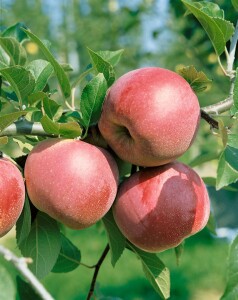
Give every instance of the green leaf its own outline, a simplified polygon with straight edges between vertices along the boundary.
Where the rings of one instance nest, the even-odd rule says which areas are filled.
[[[113,66],[117,65],[119,62],[124,51],[124,49],[119,49],[121,50],[113,51],[97,51],[96,53],[106,61],[112,65]]]
[[[219,160],[217,173],[217,177],[216,188],[219,189],[223,188],[223,187],[235,182],[238,180],[238,136],[236,135],[231,135],[233,134],[229,135],[228,134],[228,138],[227,145],[221,155]]]
[[[106,214],[102,220],[106,230],[109,242],[111,253],[111,263],[114,268],[116,266],[115,265],[118,260],[121,256],[125,248],[126,244],[126,240],[125,238],[117,226],[114,219],[112,212],[112,210],[108,210],[110,211]]]
[[[16,224],[16,238],[18,246],[27,238],[30,232],[31,228],[31,213],[29,201],[27,194],[26,194],[24,206],[23,210]]]
[[[5,68],[9,66],[10,64],[10,58],[7,54],[0,45],[0,69],[3,68]]]
[[[238,67],[236,70],[236,75],[234,83],[234,90],[233,95],[234,105],[237,110],[238,108]]]
[[[46,97],[44,98],[43,99],[43,106],[44,110],[48,117],[54,121],[57,121],[61,116],[63,112],[63,110],[62,106],[58,104],[58,103],[51,99],[47,97]]]
[[[45,87],[48,81],[52,74],[53,74],[54,70],[52,66],[48,61],[40,59],[39,59],[31,62],[27,67],[28,70],[31,71],[31,72],[35,79],[35,85],[34,92],[42,91]]]
[[[12,278],[8,272],[6,268],[1,265],[0,266],[0,299],[3,300],[15,300],[16,298],[16,292],[14,283]]]
[[[17,285],[18,297],[20,297],[16,299],[20,300],[42,300],[42,296],[41,298],[32,287],[31,285],[24,281],[21,277],[17,276],[16,281],[17,281]]]
[[[8,137],[6,136],[1,136],[0,139],[0,145],[6,145],[8,142]]]
[[[27,28],[24,23],[20,22],[19,22],[15,24],[7,28],[7,29],[3,31],[2,36],[5,37],[14,37],[18,42],[22,42],[23,40],[27,39],[27,35],[26,34],[22,29],[23,28],[27,29]]]
[[[212,187],[216,187],[216,181],[217,181],[216,177],[202,177],[203,180],[205,184]],[[238,192],[238,188],[237,188],[230,186],[225,186],[221,188],[228,191]]]
[[[44,213],[38,212],[36,217],[34,221],[30,232],[28,236],[20,245],[20,249],[22,253],[25,257],[30,257],[33,259],[33,263],[28,266],[34,274],[39,278],[43,278],[45,276],[51,271],[57,260],[58,256],[60,252],[61,244],[61,240],[60,231],[57,222]]]
[[[198,156],[192,160],[189,164],[190,167],[194,167],[210,161],[218,159],[220,154],[216,152],[209,152],[207,153],[203,153]]]
[[[41,40],[38,37],[28,30],[24,30],[27,34],[39,47],[46,58],[52,65],[54,69],[55,73],[57,77],[63,94],[66,98],[70,96],[71,92],[71,89],[68,77],[67,76],[61,65],[57,62],[51,53]]]
[[[89,126],[97,123],[100,117],[101,113],[102,105],[106,94],[107,88],[107,84],[105,79],[102,73],[100,73],[89,82],[85,87],[82,92],[80,106],[81,111],[82,115],[82,119],[85,127],[87,130]]]
[[[238,0],[231,0],[232,4],[236,11],[237,10],[238,12]]]
[[[61,135],[69,138],[73,138],[81,136],[82,132],[82,130],[80,126],[77,122],[59,123],[53,121],[46,115],[42,117],[41,122],[42,125],[44,130],[48,133],[56,135]]]
[[[15,112],[3,115],[0,116],[0,132],[1,132],[7,127],[13,123],[13,122],[17,120],[22,116],[26,115],[28,113],[25,111],[17,111],[19,112]]]
[[[196,17],[203,27],[210,39],[216,52],[219,56],[224,52],[227,40],[230,38],[234,31],[234,27],[233,24],[221,18],[221,19],[217,20],[217,18],[211,17],[211,11],[208,6],[206,10],[203,5],[201,10],[195,2],[191,2],[190,0],[182,0],[183,3],[192,14]],[[205,2],[203,0],[203,4],[207,2]]]
[[[24,66],[26,62],[27,58],[27,55],[25,50],[23,47],[15,38],[11,37],[0,37],[0,45],[9,56],[10,58],[10,64],[13,65],[19,65]]]
[[[208,79],[208,77],[201,71],[197,71],[195,67],[193,66],[186,66],[188,67],[184,67],[178,70],[178,72],[190,85],[193,90],[197,93],[202,92],[207,89],[208,85],[210,85],[212,81],[213,80]]]
[[[149,253],[142,250],[131,244],[129,244],[129,246],[141,261],[142,262],[143,270],[147,278],[155,290],[160,296],[163,299],[168,299],[170,296],[170,275],[169,270],[158,257],[157,255],[153,253]]]
[[[209,231],[214,235],[217,235],[216,230],[216,221],[214,216],[212,212],[210,212],[210,214],[208,222],[206,226]]]
[[[228,258],[228,270],[227,283],[225,291],[222,297],[220,298],[223,300],[233,300],[237,299],[238,281],[238,235],[234,240],[230,246]]]
[[[41,101],[45,98],[49,97],[47,95],[47,94],[41,91],[37,91],[39,92],[35,92],[29,95],[28,97],[28,101],[30,105],[36,104]]]
[[[103,73],[104,76],[107,81],[107,82],[109,88],[115,80],[115,73],[112,65],[101,57],[100,55],[88,48],[89,54],[91,58],[93,65],[95,68],[99,73]]]
[[[80,264],[81,258],[81,254],[79,249],[74,245],[73,245],[71,241],[62,234],[61,235],[61,248],[58,259],[57,260],[52,270],[52,272],[57,273],[64,273],[72,271],[77,268]]]
[[[27,104],[27,97],[33,92],[35,85],[35,81],[31,73],[27,70],[20,66],[15,66],[7,68],[1,69],[0,68],[0,72],[10,84],[17,96],[18,100],[21,105],[23,104]]]

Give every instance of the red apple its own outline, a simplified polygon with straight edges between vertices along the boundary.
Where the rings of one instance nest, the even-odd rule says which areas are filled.
[[[87,227],[95,223],[104,216],[111,206],[116,196],[118,181],[118,171],[116,163],[109,153],[103,149],[81,141],[66,139],[49,139],[41,142],[30,152],[26,161],[25,170],[26,187],[31,201],[38,209],[48,214],[53,218],[74,229],[79,229]]]
[[[202,180],[196,172],[189,167],[179,162],[174,162],[163,166],[144,169],[134,174],[123,182],[119,188],[117,199],[113,208],[113,212],[116,223],[122,232],[129,241],[138,247],[149,252],[159,252],[177,246],[186,238],[194,234],[203,229],[208,220],[210,211],[210,204],[208,194],[205,186]]]
[[[9,160],[4,158],[0,158],[0,237],[4,236],[15,224],[19,217],[22,211],[24,205],[25,195],[25,189],[23,177],[21,173],[17,167]]]
[[[200,109],[198,100],[194,92],[185,79],[173,72],[165,69],[153,67],[148,67],[135,70],[125,74],[114,83],[109,90],[105,99],[101,117],[99,121],[99,128],[102,135],[109,145],[120,158],[133,164],[143,166],[157,166],[165,164],[174,160],[185,152],[191,144],[195,136],[200,118]]]

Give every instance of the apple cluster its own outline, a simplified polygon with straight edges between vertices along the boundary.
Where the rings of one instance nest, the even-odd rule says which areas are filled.
[[[200,109],[197,97],[186,80],[174,72],[160,68],[147,67],[132,71],[119,78],[109,89],[106,95],[98,127],[102,136],[108,145],[106,149],[81,140],[53,138],[39,142],[28,155],[24,170],[25,181],[28,194],[34,206],[70,228],[81,229],[91,226],[101,219],[111,208],[116,222],[120,230],[131,243],[148,252],[158,252],[178,245],[187,237],[203,229],[209,218],[210,207],[208,194],[204,183],[197,173],[185,164],[175,160],[186,152],[195,138],[200,118]],[[4,235],[14,225],[22,210],[25,191],[22,175],[14,165],[2,158],[0,164],[2,171],[0,175],[1,188],[0,227],[0,236]],[[139,171],[125,177],[119,186],[119,173],[115,157],[117,156],[124,161],[139,167]],[[3,189],[3,183],[9,180],[8,189]],[[2,178],[2,174],[10,174],[7,178]]]

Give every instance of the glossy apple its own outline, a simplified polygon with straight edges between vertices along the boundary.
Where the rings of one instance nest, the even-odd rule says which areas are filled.
[[[0,237],[4,236],[15,224],[19,217],[22,211],[24,205],[25,195],[25,189],[23,177],[21,173],[17,167],[10,161],[4,158],[0,158]]]
[[[155,67],[148,67],[135,70],[127,73],[118,79],[110,88],[105,99],[101,117],[99,121],[99,128],[102,135],[109,145],[120,158],[133,164],[143,166],[157,166],[165,164],[174,160],[185,152],[189,147],[193,141],[197,130],[200,118],[200,109],[198,100],[195,94],[186,80],[177,74],[169,70]]]
[[[26,160],[25,171],[26,186],[30,199],[35,206],[40,210],[66,225],[72,228],[77,229],[88,227],[96,222],[103,217],[110,208],[115,198],[117,192],[118,178],[118,171],[116,163],[109,153],[103,149],[81,141],[66,139],[49,139],[41,142],[33,149]]]
[[[208,194],[205,186],[202,180],[196,172],[184,164],[178,162],[174,162],[163,166],[144,169],[134,174],[129,178],[123,182],[119,188],[117,199],[113,208],[113,212],[116,223],[122,232],[131,243],[144,250],[150,252],[159,252],[177,246],[186,238],[194,234],[203,229],[208,220],[210,211],[210,204]]]

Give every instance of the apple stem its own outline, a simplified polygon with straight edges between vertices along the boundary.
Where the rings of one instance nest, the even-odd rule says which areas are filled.
[[[93,295],[95,287],[97,277],[101,266],[108,253],[110,249],[109,244],[107,244],[103,252],[96,265],[94,266],[95,268],[94,274],[92,279],[89,292],[87,298],[87,300],[90,300]]]
[[[48,292],[35,276],[29,269],[27,264],[32,262],[30,258],[18,257],[13,254],[10,250],[0,245],[0,255],[7,261],[11,262],[20,273],[32,287],[41,298],[41,299],[46,300],[54,300],[54,299]]]
[[[203,118],[207,123],[211,125],[212,128],[218,129],[219,127],[219,126],[218,122],[214,119],[207,113],[202,109],[201,110],[201,118]]]

